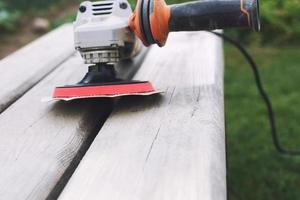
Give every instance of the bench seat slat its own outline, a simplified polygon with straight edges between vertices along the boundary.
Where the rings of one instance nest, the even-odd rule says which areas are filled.
[[[178,33],[170,35],[167,45],[163,48],[153,47],[135,77],[141,80],[150,80],[158,88],[164,89],[166,92],[163,96],[123,98],[115,108],[113,113],[105,123],[62,193],[59,200],[95,199],[116,200],[116,199],[129,200],[217,200],[226,199],[226,174],[223,95],[223,52],[222,41],[210,33],[200,32],[195,33]]]
[[[16,52],[1,60],[0,65],[1,72],[0,75],[0,113],[32,87],[46,75],[54,69],[61,63],[67,59],[70,55],[74,53],[73,37],[72,30],[72,25],[67,24],[51,32],[27,45]]]

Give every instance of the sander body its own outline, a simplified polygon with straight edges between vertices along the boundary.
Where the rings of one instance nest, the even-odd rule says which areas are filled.
[[[147,46],[155,44],[161,47],[165,45],[169,32],[210,30],[237,27],[249,27],[257,31],[260,29],[258,5],[258,0],[204,0],[168,6],[164,0],[138,0],[136,8],[132,11],[129,3],[125,0],[107,0],[94,2],[86,1],[80,4],[74,26],[74,42],[75,48],[80,54],[85,64],[88,64],[88,71],[81,81],[76,84],[59,87],[55,88],[51,99],[60,100],[70,100],[82,98],[107,97],[115,97],[127,95],[150,95],[160,93],[160,91],[155,90],[151,83],[147,81],[124,80],[119,78],[114,66],[121,60],[130,59],[140,53],[142,45]]]

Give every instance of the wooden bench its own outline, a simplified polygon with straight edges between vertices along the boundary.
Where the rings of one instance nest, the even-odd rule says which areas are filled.
[[[54,86],[73,83],[79,80],[87,70],[80,57],[73,49],[72,29],[71,25],[65,25],[0,61],[1,70],[0,113],[0,195],[1,199],[58,199],[68,200],[72,199],[139,200],[167,200],[226,199],[226,169],[223,96],[223,54],[222,41],[210,33],[202,32],[171,34],[166,46],[162,48],[153,46],[131,61],[120,63],[118,70],[123,77],[141,80],[150,80],[156,87],[165,91],[163,95],[147,97],[126,97],[116,101],[109,99],[94,99],[63,102],[40,103],[42,98],[50,95]]]

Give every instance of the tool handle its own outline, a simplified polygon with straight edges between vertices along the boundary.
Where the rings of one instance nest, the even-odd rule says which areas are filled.
[[[202,0],[198,1],[173,5],[171,7],[171,14],[169,22],[169,31],[193,31],[206,30],[221,29],[231,27],[250,27],[257,31],[260,29],[259,15],[258,0]]]

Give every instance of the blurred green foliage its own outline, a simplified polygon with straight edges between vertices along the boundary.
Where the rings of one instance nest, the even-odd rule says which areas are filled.
[[[46,9],[50,6],[56,4],[66,3],[70,1],[71,0],[29,0],[31,1],[25,0],[0,0],[1,1],[3,1],[8,7],[12,9],[26,11],[24,10],[35,9]]]
[[[284,0],[286,1],[281,0],[273,1],[269,0],[267,1],[261,1],[261,15],[263,23],[262,29],[264,34],[263,35],[265,41],[274,40],[278,40],[278,42],[293,41],[295,40],[300,41],[300,0]]]
[[[21,19],[21,17],[26,15],[30,13],[32,15],[39,13],[45,13],[49,12],[49,8],[55,7],[60,8],[58,7],[62,5],[66,5],[69,3],[78,2],[79,4],[80,0],[26,0],[0,0],[0,30],[3,31],[13,31],[17,29],[18,24]]]
[[[20,14],[18,11],[14,11],[8,8],[7,4],[1,1],[0,2],[0,30],[2,30],[2,29],[11,31],[14,30],[15,27],[18,21]]]

